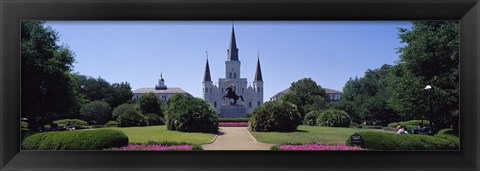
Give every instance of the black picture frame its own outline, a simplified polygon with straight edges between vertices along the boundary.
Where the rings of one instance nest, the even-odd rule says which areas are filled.
[[[480,5],[479,0],[298,0],[131,0],[0,0],[0,45],[0,74],[0,170],[7,170],[479,170],[480,166],[479,97],[480,77]],[[461,151],[425,151],[421,152],[395,151],[382,152],[376,151],[354,152],[343,151],[337,152],[248,151],[147,152],[89,151],[20,151],[19,140],[20,86],[20,20],[460,20],[461,28],[460,58],[461,72],[460,80],[461,90],[460,115]]]

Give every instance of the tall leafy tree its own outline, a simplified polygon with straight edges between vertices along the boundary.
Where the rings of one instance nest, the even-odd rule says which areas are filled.
[[[149,92],[151,93],[147,93],[140,96],[137,101],[140,113],[145,114],[153,113],[163,117],[163,114],[161,110],[161,102],[157,96],[153,93]]]
[[[395,112],[393,110],[388,104],[390,96],[387,86],[387,78],[392,66],[384,64],[381,68],[366,71],[364,77],[360,78],[351,79],[345,84],[342,97],[335,107],[339,109],[344,110],[348,113],[355,122],[361,122],[366,121],[370,123],[374,122],[377,124],[385,125],[391,122],[399,119]]]
[[[324,89],[314,81],[310,78],[304,78],[292,83],[289,89],[289,93],[285,94],[288,95],[282,99],[286,100],[296,105],[302,117],[307,113],[314,110],[321,110],[327,108],[326,97],[326,93]]]
[[[414,21],[411,29],[401,28],[399,36],[402,42],[408,44],[399,49],[400,57],[397,70],[390,80],[393,98],[391,99],[391,103],[397,111],[403,114],[411,113],[417,115],[421,113],[427,113],[432,114],[434,126],[438,129],[447,127],[457,124],[459,109],[459,21]],[[433,88],[431,94],[427,94],[423,89],[429,83]],[[429,101],[432,100],[432,109],[431,113],[429,111]],[[417,101],[415,104],[411,101]]]
[[[130,102],[133,96],[133,93],[132,93],[130,84],[127,82],[123,82],[119,83],[114,83],[111,85],[113,90],[111,98],[108,99],[109,105],[110,103],[111,107],[115,107],[121,104],[125,103]]]
[[[77,81],[77,88],[79,89],[80,95],[83,99],[84,103],[99,100],[103,100],[109,103],[110,107],[114,108],[121,104],[130,102],[132,98],[133,94],[132,93],[130,84],[127,82],[115,83],[111,84],[103,78],[99,77],[98,78],[88,77],[84,75],[76,74],[75,77]]]
[[[61,46],[56,44],[59,38],[58,33],[54,31],[51,27],[46,27],[43,21],[21,21],[21,28],[21,95],[22,99],[21,104],[22,116],[28,118],[30,123],[34,126],[38,124],[43,124],[49,122],[55,118],[65,114],[74,113],[75,109],[78,109],[79,103],[76,95],[74,78],[71,73],[74,61],[74,54],[67,46]]]

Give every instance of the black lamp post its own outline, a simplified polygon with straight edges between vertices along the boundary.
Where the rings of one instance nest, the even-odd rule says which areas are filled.
[[[433,133],[432,128],[433,128],[432,125],[432,117],[433,119],[432,114],[433,114],[432,107],[432,103],[431,98],[433,89],[431,85],[426,85],[425,90],[428,94],[429,104],[429,123],[430,121],[429,125],[430,129],[429,128],[429,133]],[[423,119],[422,122],[423,124]]]

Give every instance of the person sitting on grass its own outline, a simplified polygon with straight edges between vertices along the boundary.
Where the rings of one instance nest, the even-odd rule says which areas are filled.
[[[406,134],[407,131],[406,130],[403,126],[397,126],[397,133],[400,134]]]

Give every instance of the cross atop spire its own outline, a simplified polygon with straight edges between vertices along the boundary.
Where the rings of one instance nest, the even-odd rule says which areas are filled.
[[[234,60],[238,61],[238,49],[237,47],[235,35],[233,21],[232,24],[232,29],[230,45],[228,51],[227,49],[228,56],[227,60],[230,61],[230,60]]]

